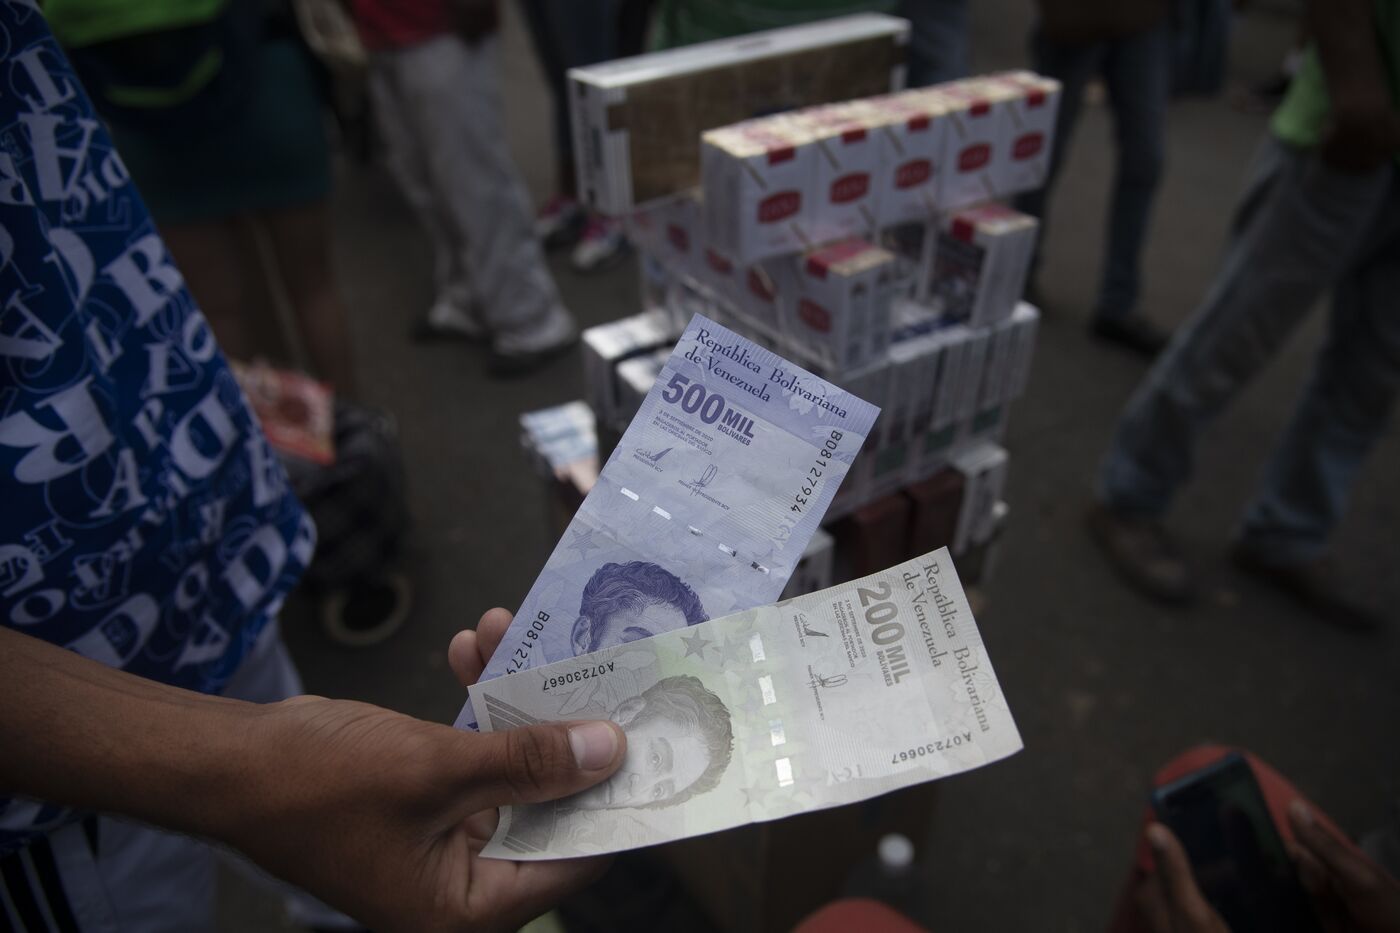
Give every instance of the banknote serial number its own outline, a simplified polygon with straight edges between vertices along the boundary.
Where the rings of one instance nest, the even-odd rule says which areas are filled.
[[[972,733],[968,731],[960,734],[955,734],[949,737],[932,741],[925,744],[896,752],[892,754],[891,764],[905,763],[921,758],[951,750],[962,746],[972,744]]]
[[[832,459],[843,437],[843,431],[833,430],[818,451],[815,461],[798,480],[798,489],[789,510],[801,514],[810,503],[824,474],[830,469]]]
[[[542,686],[542,692],[548,692],[554,689],[579,683],[589,679],[613,672],[615,665],[614,660],[597,664],[593,666],[546,678]]]
[[[511,674],[516,673],[524,669],[534,648],[538,644],[546,624],[550,618],[549,613],[541,610],[535,618],[531,620],[524,633],[520,644],[513,651],[506,669],[505,674]]]

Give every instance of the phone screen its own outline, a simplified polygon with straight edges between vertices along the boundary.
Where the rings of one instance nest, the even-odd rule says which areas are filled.
[[[1214,765],[1158,789],[1152,799],[1159,818],[1178,836],[1191,861],[1198,885],[1234,933],[1277,931],[1281,933],[1321,933],[1321,928],[1269,812],[1251,769],[1243,757],[1233,753]]]

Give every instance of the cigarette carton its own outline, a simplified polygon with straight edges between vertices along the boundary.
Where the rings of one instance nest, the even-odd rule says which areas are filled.
[[[1007,402],[1023,395],[1027,386],[1038,330],[1040,315],[1038,309],[1026,302],[1019,302],[1012,316],[1013,332],[1015,336],[1013,354],[1008,366],[1007,383],[1004,397]]]
[[[1013,89],[1016,93],[1008,102],[1003,126],[1004,136],[1001,151],[1005,156],[998,161],[1000,176],[995,183],[1001,197],[1042,188],[1048,176],[1053,146],[1057,114],[1061,96],[1061,86],[1058,81],[1027,71],[1011,71],[990,76],[990,80]]]
[[[889,370],[889,386],[887,402],[866,443],[872,452],[869,479],[871,496],[881,496],[896,491],[905,484],[911,463],[916,457],[913,445],[917,436],[913,426],[915,411],[922,408],[928,388],[927,373],[930,355],[938,350],[932,334],[894,343],[888,350],[886,366]]]
[[[1019,92],[1005,85],[969,79],[937,86],[926,91],[943,105],[950,129],[945,145],[946,168],[942,180],[940,210],[955,209],[999,197],[1000,167],[1004,155],[1005,123],[1010,120],[1009,103]]]
[[[971,547],[989,540],[994,529],[994,504],[1001,499],[1005,487],[1008,459],[1005,449],[993,443],[981,443],[963,450],[953,458],[952,466],[964,476],[964,494],[952,550],[955,555],[964,553]]]
[[[939,235],[930,292],[940,301],[946,320],[976,327],[990,326],[1008,318],[1021,297],[1034,252],[1039,224],[1036,219],[994,202],[960,210],[948,214]]]
[[[880,358],[888,345],[891,324],[891,308],[899,285],[892,253],[863,240],[846,240],[807,254],[796,273],[795,302],[784,305],[783,331],[794,347],[835,373],[858,369]]]
[[[878,170],[879,141],[872,133],[871,113],[865,108],[844,103],[803,110],[790,118],[810,134],[814,151],[814,176],[811,208],[807,216],[805,230],[812,243],[827,243],[846,238],[871,236],[876,225],[874,180]]]
[[[702,132],[766,114],[899,90],[904,80],[903,60],[910,27],[904,19],[877,14],[859,14],[644,55],[568,71],[569,95],[581,200],[602,213],[618,216],[641,204],[700,184],[699,154],[695,144]]]
[[[709,244],[744,266],[775,256],[803,251],[814,243],[806,231],[814,216],[816,157],[815,140],[801,122],[766,118],[709,131],[701,137],[705,235]]]
[[[903,224],[927,222],[943,199],[942,182],[945,166],[945,151],[950,125],[943,99],[927,94],[904,93],[867,99],[860,102],[877,143],[874,195],[877,226],[884,228]]]
[[[599,424],[612,424],[617,422],[618,394],[615,375],[617,365],[623,361],[672,345],[677,336],[672,316],[662,309],[654,309],[641,314],[585,329],[581,337],[586,398]]]
[[[626,360],[616,366],[617,403],[614,415],[616,425],[625,429],[640,408],[647,394],[651,389],[673,350],[669,346],[656,351]]]

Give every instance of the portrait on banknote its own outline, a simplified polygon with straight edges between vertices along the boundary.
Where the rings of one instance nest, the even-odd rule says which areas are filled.
[[[610,779],[568,799],[543,804],[511,808],[510,824],[501,844],[524,853],[562,843],[556,834],[564,830],[569,834],[568,845],[577,850],[612,847],[617,841],[613,836],[628,829],[629,822],[600,812],[601,819],[587,819],[588,811],[634,811],[635,823],[647,824],[645,812],[678,806],[717,787],[732,761],[734,728],[731,712],[721,698],[694,675],[664,677],[619,701],[605,716],[621,726],[627,735],[627,751],[621,767]],[[486,706],[493,725],[502,726],[531,723],[535,719],[496,699],[488,698]]]
[[[700,623],[708,618],[701,601],[691,587],[674,574],[657,564],[646,561],[631,561],[624,563],[606,562],[595,572],[584,587],[577,618],[571,632],[573,655],[577,656]]]

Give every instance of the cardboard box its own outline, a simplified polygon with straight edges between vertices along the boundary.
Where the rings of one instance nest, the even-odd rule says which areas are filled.
[[[679,337],[672,316],[662,309],[654,309],[641,314],[585,329],[581,337],[586,398],[599,424],[612,424],[617,422],[618,392],[615,377],[616,366],[625,360],[669,346]]]
[[[874,183],[876,222],[880,228],[930,221],[943,198],[942,183],[945,167],[945,153],[950,125],[943,99],[924,93],[903,93],[872,98],[859,102],[869,113],[868,121],[877,140],[877,172]]]
[[[789,117],[811,134],[814,150],[814,175],[811,204],[803,227],[810,242],[820,244],[857,237],[871,237],[876,229],[875,177],[878,173],[879,139],[872,133],[871,114],[867,109],[847,103],[805,109]]]
[[[965,490],[952,549],[955,557],[967,552],[969,548],[989,541],[995,527],[993,507],[1003,496],[1009,458],[1005,449],[995,443],[979,443],[959,452],[953,459],[953,467],[964,476]]]
[[[617,405],[613,414],[615,426],[625,429],[638,412],[646,396],[671,355],[673,349],[669,346],[656,351],[628,359],[618,364],[615,371],[615,381],[617,388]]]
[[[1006,197],[1043,187],[1048,177],[1053,150],[1057,115],[1061,97],[1061,82],[1027,71],[1011,71],[988,76],[990,80],[1014,89],[1017,94],[1008,102],[1001,150],[1005,157],[999,160],[1000,176],[996,182],[1000,197]]]
[[[834,586],[834,540],[831,534],[819,527],[813,534],[779,599],[786,600]]]
[[[1037,220],[1003,205],[992,203],[964,209],[946,215],[939,235],[931,288],[947,320],[976,327],[992,326],[1009,317],[1023,294],[1027,276],[1034,253],[1039,225]]]
[[[1023,395],[1027,386],[1038,333],[1040,314],[1037,308],[1024,301],[1018,303],[1012,315],[1013,331],[1015,338],[1013,354],[1008,366],[1007,383],[1004,399],[1008,402]]]
[[[814,245],[806,230],[815,216],[815,188],[817,149],[813,135],[798,121],[763,119],[707,131],[701,138],[701,155],[704,196],[704,231],[708,244],[744,266],[772,257],[799,252]]]
[[[909,25],[904,19],[878,14],[859,14],[669,50],[570,70],[568,88],[581,201],[605,214],[619,216],[642,204],[698,185],[701,173],[696,142],[704,131],[763,115],[898,90],[903,84]]]
[[[857,370],[882,358],[890,337],[892,305],[899,286],[892,253],[863,240],[847,240],[812,252],[804,257],[796,273],[795,301],[782,305],[782,331],[790,343],[827,370],[836,373]]]

